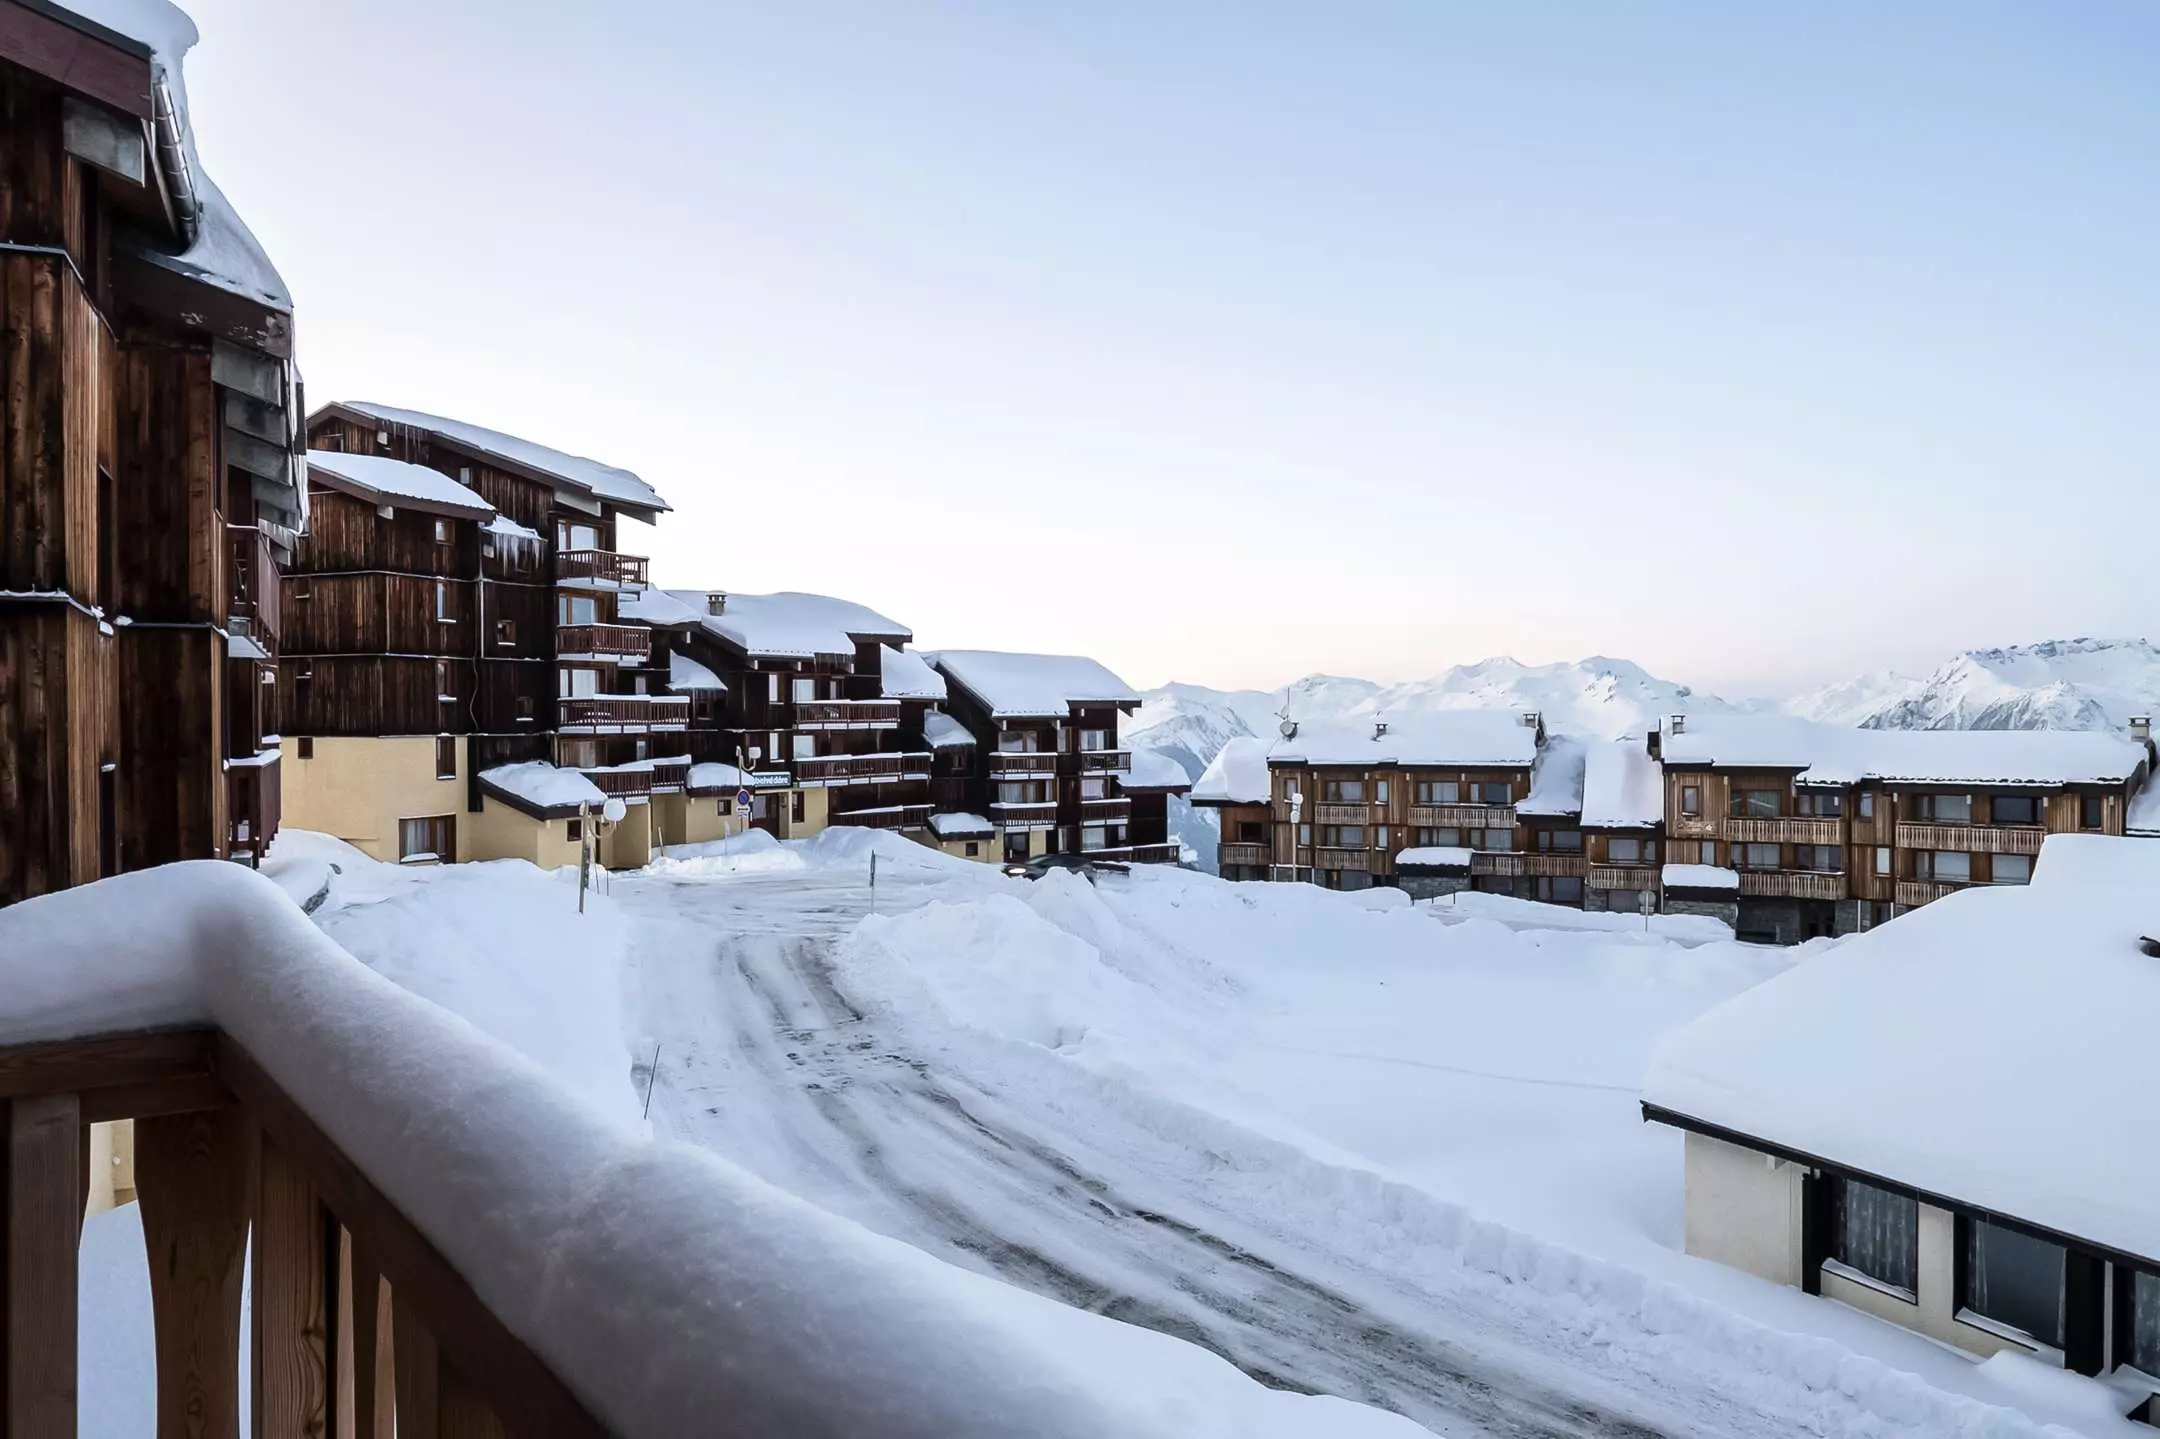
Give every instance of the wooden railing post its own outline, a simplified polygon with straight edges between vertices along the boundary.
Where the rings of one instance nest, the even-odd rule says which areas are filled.
[[[141,1119],[135,1123],[136,1182],[150,1273],[156,1356],[157,1432],[159,1439],[182,1439],[238,1433],[241,1293],[248,1220],[249,1135],[246,1121],[236,1107]]]
[[[391,1295],[371,1257],[347,1231],[342,1234],[341,1252],[344,1269],[339,1288],[337,1439],[395,1439],[395,1401]]]
[[[396,1439],[507,1439],[507,1431],[479,1394],[443,1356],[434,1337],[409,1305],[394,1301],[397,1414]]]
[[[7,1106],[5,1243],[5,1432],[9,1439],[74,1439],[77,1429],[78,1254],[84,1202],[81,1106],[76,1094],[15,1098]]]
[[[325,1212],[318,1194],[291,1157],[265,1134],[260,1142],[255,1196],[253,1265],[252,1428],[255,1439],[325,1439],[328,1418]]]

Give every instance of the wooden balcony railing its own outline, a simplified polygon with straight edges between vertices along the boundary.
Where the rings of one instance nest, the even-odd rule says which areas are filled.
[[[567,698],[558,701],[558,728],[565,731],[595,733],[633,733],[653,729],[684,728],[690,719],[690,700],[683,696],[633,695],[597,695]]]
[[[1518,853],[1479,851],[1472,853],[1471,870],[1473,875],[1486,875],[1506,877],[1525,875],[1530,872],[1528,868],[1528,856]]]
[[[1260,866],[1270,863],[1270,848],[1267,844],[1223,842],[1218,846],[1218,861],[1219,865]]]
[[[1129,771],[1131,763],[1131,752],[1125,749],[1083,750],[1078,755],[1080,772],[1085,773],[1120,773]]]
[[[1661,880],[1661,868],[1654,865],[1627,866],[1595,864],[1589,867],[1587,878],[1588,888],[1604,890],[1634,890],[1659,888]]]
[[[885,829],[917,828],[927,824],[933,807],[926,803],[921,804],[879,807],[869,809],[834,813],[829,818],[830,824]]]
[[[1515,825],[1515,813],[1513,805],[1412,805],[1408,812],[1408,823],[1414,827],[1465,828],[1506,828]]]
[[[558,626],[556,633],[557,659],[588,656],[607,661],[642,661],[649,656],[651,643],[650,630],[644,627],[595,623]]]
[[[1037,802],[1015,803],[993,802],[988,807],[988,817],[998,824],[1011,828],[1045,828],[1055,825],[1058,806],[1053,802]]]
[[[2038,826],[1974,826],[1933,823],[1900,822],[1896,825],[1895,844],[1901,848],[1976,853],[1995,853],[2035,856],[2039,854],[2047,830]]]
[[[1782,817],[1778,818],[1730,818],[1724,822],[1724,836],[1731,842],[1825,845],[1845,844],[1845,822],[1838,818]]]
[[[639,766],[620,768],[584,768],[579,771],[607,796],[626,798],[650,795],[653,785],[653,772],[650,768]]]
[[[1152,843],[1129,846],[1127,852],[1130,862],[1149,864],[1178,864],[1181,859],[1181,847],[1175,843]]]
[[[255,525],[227,525],[230,600],[227,614],[247,620],[250,635],[275,655],[280,628],[280,576],[267,536]]]
[[[1057,766],[1057,757],[1055,753],[994,751],[987,758],[987,768],[990,777],[1032,776],[1055,775]]]
[[[1895,903],[1901,907],[1912,907],[1928,903],[1971,886],[1962,883],[1909,880],[1898,880],[1895,890]]]
[[[901,707],[898,701],[874,700],[820,700],[794,702],[792,727],[801,730],[860,729],[893,728],[901,722]]]
[[[1524,856],[1524,873],[1531,876],[1582,877],[1587,874],[1588,866],[1585,856],[1579,853],[1529,853]]]
[[[933,756],[926,752],[895,752],[866,755],[797,758],[789,762],[797,785],[814,786],[874,782],[928,777]]]
[[[1313,863],[1316,868],[1355,871],[1368,871],[1371,867],[1371,852],[1363,849],[1321,847],[1313,851]]]
[[[1309,814],[1302,816],[1302,822],[1317,824],[1362,826],[1371,822],[1372,810],[1366,804],[1326,803],[1312,804]]]
[[[598,550],[566,550],[556,554],[557,587],[610,590],[642,590],[647,586],[649,561],[643,557]]]
[[[226,858],[244,859],[254,868],[259,868],[263,857],[280,826],[282,765],[275,762],[236,764],[225,772],[228,805]]]
[[[1080,815],[1083,823],[1115,823],[1127,820],[1131,813],[1131,802],[1129,798],[1111,799],[1085,799],[1080,802]]]
[[[1755,870],[1741,869],[1739,873],[1738,893],[1744,896],[1820,900],[1839,900],[1847,897],[1847,882],[1844,873],[1782,870]]]

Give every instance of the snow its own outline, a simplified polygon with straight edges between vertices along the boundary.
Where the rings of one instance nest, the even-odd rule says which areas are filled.
[[[1259,804],[1269,802],[1270,790],[1265,746],[1257,738],[1239,737],[1227,741],[1208,763],[1205,770],[1194,783],[1189,797],[1196,804],[1226,805]]]
[[[1517,814],[1538,817],[1575,817],[1583,810],[1586,779],[1586,753],[1584,741],[1572,736],[1551,735],[1539,750],[1533,768],[1530,792],[1516,806]]]
[[[538,531],[519,523],[497,512],[482,528],[484,532],[506,539],[537,543],[543,539]]]
[[[363,401],[340,402],[343,406],[377,421],[428,431],[477,453],[498,458],[548,476],[568,486],[635,510],[661,512],[671,508],[655,491],[633,472],[573,455],[491,429],[442,416]]]
[[[919,652],[881,645],[881,673],[883,684],[882,695],[888,699],[908,699],[941,702],[947,698],[947,688],[944,679],[929,664]]]
[[[857,640],[911,638],[907,627],[861,605],[828,596],[787,592],[765,595],[727,594],[722,615],[708,613],[706,590],[647,590],[641,596],[623,599],[620,610],[625,619],[666,626],[696,624],[753,658],[809,659],[824,656],[854,657]]]
[[[543,810],[574,809],[585,802],[597,807],[604,805],[607,796],[588,778],[575,769],[560,769],[543,761],[530,761],[483,770],[479,777],[483,783]]]
[[[229,658],[265,661],[270,659],[268,652],[249,635],[230,632],[227,636],[228,646],[228,654]]]
[[[1467,848],[1451,846],[1421,846],[1404,849],[1395,856],[1398,866],[1423,867],[1441,867],[1467,869],[1471,862],[1473,851]]]
[[[1359,766],[1387,764],[1471,767],[1532,767],[1539,751],[1537,731],[1518,712],[1455,710],[1338,724],[1300,724],[1295,736],[1277,739],[1267,752],[1269,763]]]
[[[2160,837],[2160,773],[2155,773],[2131,800],[2126,813],[2126,827],[2129,832],[2147,836]]]
[[[786,788],[792,781],[785,771],[745,771],[732,764],[721,762],[698,762],[691,765],[688,776],[688,786],[694,793],[733,792],[745,788],[753,789]]]
[[[929,820],[930,828],[942,839],[989,837],[994,835],[996,829],[988,819],[971,813],[933,813]]]
[[[1645,916],[1633,911],[1593,911],[1467,889],[1430,900],[1432,911],[1444,918],[1457,917],[1499,920],[1518,930],[1557,930],[1596,931],[1633,935],[1651,935],[1680,944],[1702,944],[1733,941],[1733,927],[1709,916],[1656,914]]]
[[[1588,745],[1586,754],[1581,824],[1587,829],[1644,829],[1663,825],[1664,786],[1662,768],[1648,755],[1646,742],[1640,735]]]
[[[1668,721],[1661,739],[1665,763],[1733,768],[1778,768],[1798,771],[1801,782],[1846,785],[1867,781],[1886,783],[2063,785],[2077,783],[2123,784],[2148,761],[2144,749],[2124,736],[2097,732],[2018,730],[1956,731],[1860,730],[1784,717],[1687,715],[1680,733]]]
[[[382,456],[311,450],[306,454],[310,475],[328,485],[374,503],[393,503],[405,499],[467,517],[498,516],[494,506],[475,492],[434,469]]]
[[[946,678],[967,690],[996,718],[1067,718],[1073,705],[1086,703],[1139,704],[1140,696],[1102,664],[1083,656],[945,650],[928,657]]]
[[[714,671],[680,650],[670,650],[668,687],[675,692],[725,692],[728,688]]]
[[[1122,790],[1161,790],[1182,793],[1190,787],[1191,782],[1184,770],[1173,757],[1150,750],[1137,748],[1131,751],[1129,769],[1117,776]]]
[[[2046,839],[2030,885],[1963,890],[1834,947],[1674,1033],[1659,1048],[1644,1087],[1645,1100],[1687,1117],[2160,1262],[2160,1149],[2119,1138],[2146,1132],[2150,1016],[2160,1004],[2160,962],[2141,952],[2139,937],[2160,933],[2160,846],[2141,840],[2055,834]]]
[[[924,713],[922,726],[925,740],[932,750],[973,747],[976,743],[974,735],[957,720],[941,711],[931,710]]]
[[[1920,678],[1879,671],[1788,700],[1786,711],[1800,717],[1878,729],[2078,729],[2123,731],[2131,717],[2160,710],[2160,649],[2146,639],[2077,639],[1962,652]]]
[[[1662,884],[1669,889],[1709,889],[1738,891],[1739,876],[1736,870],[1712,865],[1668,863],[1662,867]]]

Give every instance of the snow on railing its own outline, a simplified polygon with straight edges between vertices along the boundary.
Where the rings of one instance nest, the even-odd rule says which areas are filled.
[[[249,1206],[256,1248],[258,1342],[273,1345],[255,1367],[257,1432],[353,1432],[322,1390],[324,1356],[372,1350],[376,1305],[352,1305],[352,1339],[289,1266],[324,1263],[323,1210],[354,1237],[342,1256],[365,1292],[372,1265],[388,1278],[402,1403],[406,1366],[424,1361],[443,1409],[476,1393],[510,1432],[673,1438],[689,1434],[848,1434],[878,1436],[1284,1435],[1324,1431],[1354,1406],[1266,1391],[1214,1356],[1163,1335],[1084,1314],[952,1266],[813,1207],[707,1152],[625,1135],[521,1054],[361,965],[315,927],[267,878],[228,863],[192,862],[110,880],[0,910],[0,1044],[40,1060],[0,1067],[15,1126],[10,1183],[80,1200],[73,1101],[96,1092],[80,1119],[124,1117],[148,1090],[126,1086],[128,1055],[208,1053],[163,1102],[212,1114],[236,1100],[265,1136]],[[198,1306],[224,1294],[223,1334],[198,1334],[213,1373],[161,1374],[160,1385],[231,1385],[239,1351],[236,1228],[220,1229],[231,1283],[199,1285]],[[72,1247],[78,1227],[65,1202],[46,1206],[39,1262],[12,1267],[5,1283],[74,1305]],[[74,1393],[74,1344],[44,1344],[14,1356]],[[184,1214],[149,1199],[143,1216],[157,1255]],[[27,1127],[52,1108],[45,1154]]]

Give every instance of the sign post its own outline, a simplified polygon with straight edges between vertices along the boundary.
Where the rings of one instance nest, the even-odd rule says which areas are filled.
[[[591,835],[593,819],[589,801],[581,801],[579,830],[580,840],[578,911],[582,914],[585,909],[585,900],[589,882],[591,859]]]
[[[1638,891],[1639,896],[1638,904],[1645,921],[1645,933],[1650,932],[1650,919],[1656,908],[1656,897],[1654,891],[1647,889]]]

